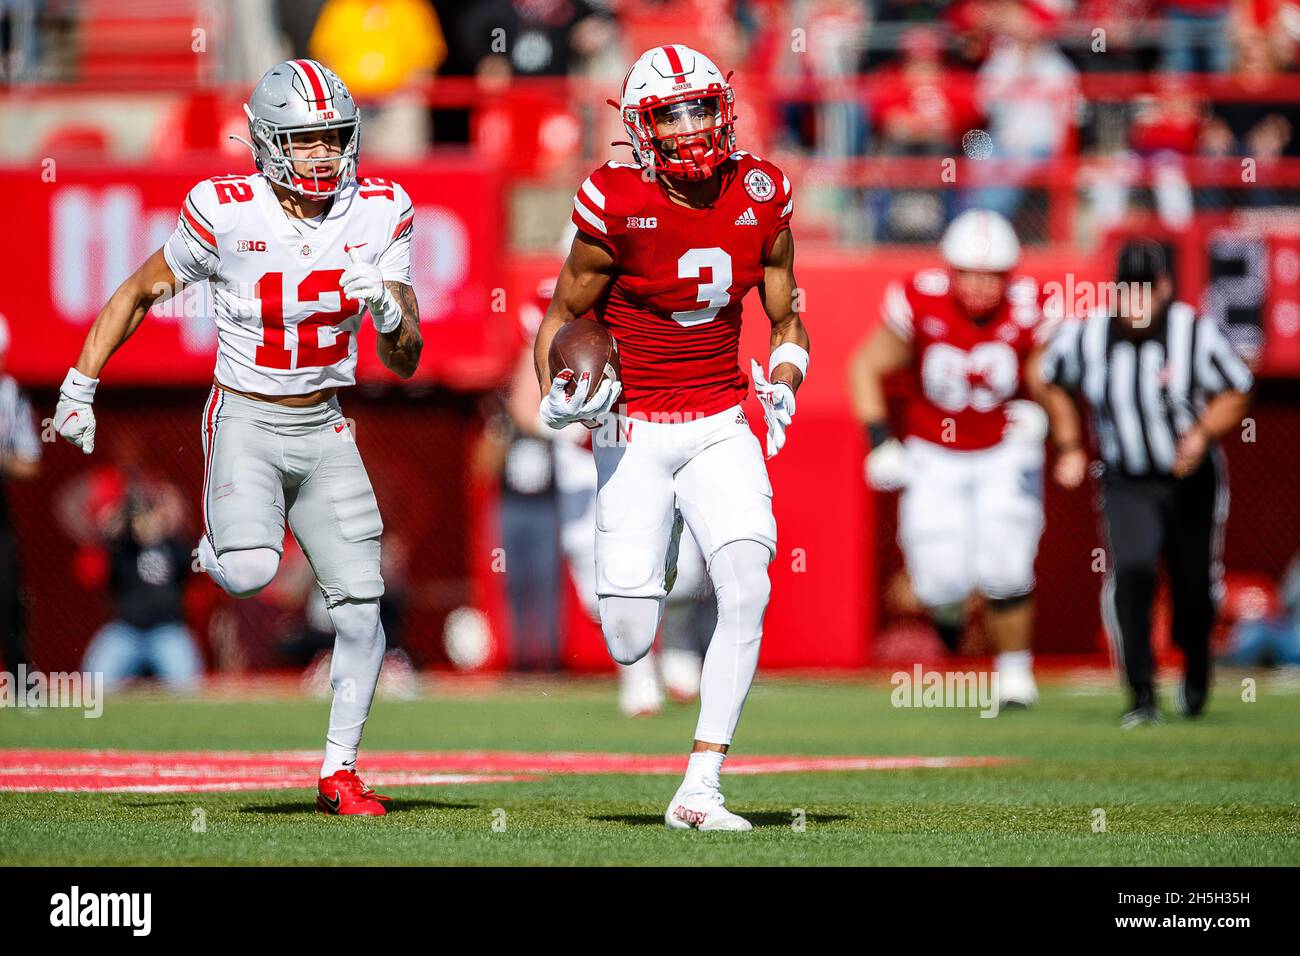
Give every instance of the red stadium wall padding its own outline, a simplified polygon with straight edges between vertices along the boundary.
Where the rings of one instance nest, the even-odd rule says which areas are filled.
[[[0,286],[0,313],[7,317],[14,333],[9,370],[27,384],[58,384],[78,351],[88,327],[116,287],[168,238],[186,193],[202,179],[233,172],[228,165],[192,163],[143,169],[132,167],[60,168],[51,183],[26,170],[0,170],[0,186],[11,221],[24,223],[22,242],[13,243],[7,263],[9,274],[31,280]],[[503,219],[500,176],[487,167],[464,160],[440,159],[412,168],[366,168],[366,175],[392,178],[405,186],[415,205],[417,227],[412,246],[412,277],[420,296],[423,323],[435,328],[440,348],[423,362],[415,380],[463,389],[490,387],[503,373],[503,340],[514,334],[515,318],[493,304]],[[201,286],[157,307],[111,365],[112,380],[120,384],[200,384],[211,381],[216,334],[207,314]],[[373,331],[364,322],[357,374],[362,381],[389,378],[373,351]]]

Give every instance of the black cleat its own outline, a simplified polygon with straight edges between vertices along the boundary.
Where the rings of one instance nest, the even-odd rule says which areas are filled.
[[[1197,718],[1203,714],[1207,699],[1207,692],[1205,686],[1185,682],[1182,687],[1179,701],[1181,713],[1188,718]]]

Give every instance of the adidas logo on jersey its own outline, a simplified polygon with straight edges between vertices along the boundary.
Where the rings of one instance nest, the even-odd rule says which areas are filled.
[[[747,207],[744,213],[735,221],[735,225],[758,225],[758,220],[751,207]]]

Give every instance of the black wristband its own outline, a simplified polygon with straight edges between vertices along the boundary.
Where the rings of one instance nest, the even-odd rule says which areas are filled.
[[[868,423],[865,428],[870,446],[872,450],[887,441],[892,437],[888,423],[883,421],[879,422]]]

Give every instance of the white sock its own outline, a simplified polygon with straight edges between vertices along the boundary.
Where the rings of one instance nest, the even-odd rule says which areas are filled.
[[[770,593],[767,565],[771,556],[766,546],[755,541],[740,540],[726,544],[715,553],[710,563],[709,572],[714,585],[718,611],[717,624],[702,666],[700,692],[700,713],[695,734],[695,740],[717,744],[730,744],[757,667],[764,615]]]
[[[1027,650],[1012,652],[1006,652],[996,655],[995,662],[995,670],[1000,673],[1009,673],[1013,672],[1024,673],[1032,673],[1032,653]]]
[[[716,786],[726,754],[716,751],[693,752],[689,755],[687,768],[681,789],[688,792],[707,788],[709,780]]]
[[[378,600],[356,602],[345,602],[328,610],[336,632],[330,672],[333,695],[321,777],[325,778],[342,769],[354,770],[364,726],[369,713],[385,652],[385,637],[380,621]]]

